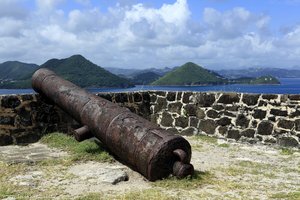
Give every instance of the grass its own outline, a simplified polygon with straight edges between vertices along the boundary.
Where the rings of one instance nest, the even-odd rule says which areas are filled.
[[[76,200],[133,200],[131,199],[140,200],[175,200],[180,198],[166,194],[163,192],[159,190],[155,189],[145,189],[147,190],[133,191],[124,194],[114,195],[110,195],[99,193],[89,194],[85,196],[77,198]]]
[[[65,134],[59,133],[54,133],[46,135],[39,141],[46,144],[51,147],[58,148],[68,152],[71,154],[71,161],[76,161],[81,160],[85,161],[89,160],[103,162],[110,162],[114,161],[113,157],[98,144],[94,141],[90,140],[86,140],[82,142],[78,142],[72,137]]]
[[[219,144],[218,147],[227,148],[231,147],[230,146],[229,144],[225,143],[221,144]]]
[[[296,152],[300,152],[299,151],[289,148],[282,148],[280,152],[281,155],[292,155]]]
[[[197,140],[199,140],[203,142],[213,144],[217,144],[217,138],[205,135],[198,135],[193,137]]]
[[[192,189],[198,188],[206,184],[207,184],[211,183],[214,176],[210,173],[209,172],[205,172],[195,171],[194,175],[193,176],[189,176],[182,179],[179,179],[173,176],[171,176],[168,178],[154,182],[153,185],[153,186],[160,187],[168,189],[174,189],[174,188],[187,190]]]
[[[294,200],[299,200],[300,198],[300,189],[298,192],[282,193],[278,193],[271,196],[272,199],[279,199]]]

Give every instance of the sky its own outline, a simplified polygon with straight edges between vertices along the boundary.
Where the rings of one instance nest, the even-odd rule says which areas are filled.
[[[178,66],[188,62],[194,62],[204,67],[214,70],[259,67],[300,68],[300,0],[0,0],[0,62],[17,60],[23,62],[41,64],[52,58],[66,58],[76,54],[80,54],[102,67],[130,68],[142,69],[154,67],[158,68]]]

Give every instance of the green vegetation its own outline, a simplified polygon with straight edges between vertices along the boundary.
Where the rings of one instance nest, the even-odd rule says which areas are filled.
[[[65,134],[59,133],[54,133],[46,135],[40,140],[43,143],[47,144],[48,146],[61,149],[71,153],[71,161],[84,160],[91,160],[103,162],[112,162],[113,160],[112,156],[111,156],[98,144],[95,141],[87,140],[84,141],[79,143],[72,137]]]
[[[43,68],[47,68],[53,71],[64,78],[64,79],[68,80],[81,87],[88,88],[114,87],[128,87],[133,86],[127,79],[119,77],[109,72],[86,59],[80,55],[75,55],[65,59],[51,59],[39,67]],[[13,81],[3,83],[0,87],[3,88],[31,88],[31,77],[33,72],[36,68],[32,70],[27,72],[22,72],[22,79],[18,79]]]
[[[134,75],[132,79],[132,82],[137,85],[147,85],[157,80],[161,77],[160,75],[154,72],[148,71],[150,72],[142,72]]]
[[[246,84],[280,84],[280,81],[276,78],[272,76],[263,76],[255,78],[246,77],[230,80],[231,83]]]
[[[168,73],[164,76],[162,77],[158,80],[152,83],[154,85],[194,85],[213,84],[222,84],[227,83],[227,79],[222,78],[221,76],[216,73],[209,70],[203,68],[191,62],[188,62],[180,67]]]
[[[154,189],[146,189],[148,190],[133,191],[119,195],[109,195],[100,193],[90,194],[89,195],[77,198],[76,200],[133,200],[131,199],[138,200],[173,200],[180,199],[177,197],[173,197],[175,196],[168,195],[161,191]]]
[[[34,64],[29,64],[16,61],[8,61],[1,64],[0,65],[0,80],[8,80],[6,81],[13,80],[20,80],[24,79],[24,75],[26,75],[34,72],[38,67],[38,65]]]
[[[272,199],[280,199],[295,200],[299,200],[300,198],[300,189],[298,192],[282,193],[278,193],[271,196]]]

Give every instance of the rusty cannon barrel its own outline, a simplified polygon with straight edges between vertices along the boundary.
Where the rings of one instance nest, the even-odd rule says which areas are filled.
[[[190,164],[191,156],[191,147],[187,140],[180,136],[174,135],[141,117],[129,111],[129,109],[121,107],[94,94],[90,93],[70,82],[61,78],[52,71],[42,68],[34,73],[32,77],[32,85],[34,90],[39,93],[50,99],[62,109],[73,117],[77,121],[82,124],[83,127],[74,131],[75,138],[79,141],[90,138],[94,136],[107,146],[108,150],[124,163],[133,169],[139,172],[149,180],[153,181],[164,178],[172,174],[180,178],[193,174],[195,168]]]

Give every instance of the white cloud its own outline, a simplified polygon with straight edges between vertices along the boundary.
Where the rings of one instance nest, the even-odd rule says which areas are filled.
[[[178,0],[172,4],[165,4],[158,8],[148,7],[142,4],[133,4],[132,6],[120,4],[110,8],[105,13],[97,7],[93,7],[90,0],[76,0],[80,3],[88,6],[81,9],[61,10],[60,5],[67,1],[61,0],[36,0],[37,9],[30,12],[16,4],[17,0],[0,0],[0,11],[11,6],[15,7],[7,12],[0,12],[0,62],[11,60],[17,60],[41,64],[53,57],[60,58],[67,57],[73,54],[81,54],[101,66],[110,67],[134,67],[139,68],[173,66],[180,65],[186,62],[191,61],[212,69],[218,67],[227,68],[258,65],[286,67],[298,64],[298,60],[300,52],[300,26],[296,26],[285,31],[283,35],[279,34],[270,34],[269,27],[271,17],[261,13],[253,13],[244,8],[240,7],[222,11],[212,8],[204,8],[203,19],[199,21],[192,19],[187,0]]]

